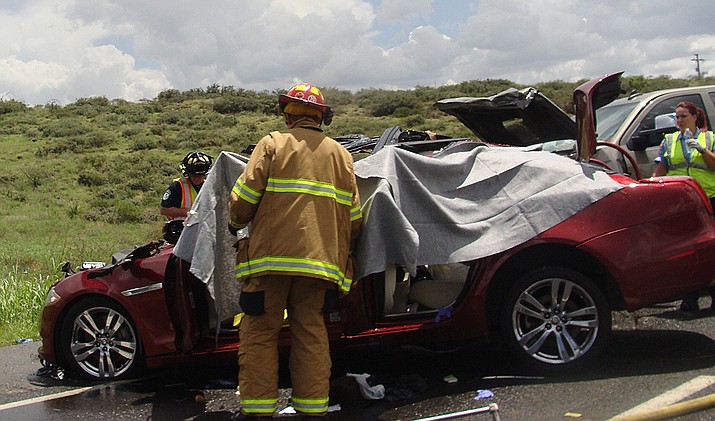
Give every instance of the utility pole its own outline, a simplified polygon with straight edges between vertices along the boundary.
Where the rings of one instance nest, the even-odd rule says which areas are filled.
[[[690,60],[696,62],[696,70],[698,77],[698,79],[701,79],[702,76],[700,66],[700,62],[702,62],[706,60],[699,57],[699,56],[697,53],[693,55],[696,57]]]

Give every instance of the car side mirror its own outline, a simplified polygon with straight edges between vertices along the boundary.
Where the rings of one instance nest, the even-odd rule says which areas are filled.
[[[658,146],[661,144],[665,134],[675,131],[673,127],[663,127],[665,128],[660,128],[644,130],[641,131],[628,140],[627,145],[630,150],[635,151],[639,151],[644,150],[650,147]]]

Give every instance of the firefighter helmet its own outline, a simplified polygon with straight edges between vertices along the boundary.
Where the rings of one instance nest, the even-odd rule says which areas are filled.
[[[325,98],[319,88],[313,85],[305,83],[300,83],[291,87],[286,93],[279,96],[279,105],[283,113],[287,113],[286,108],[289,104],[294,103],[301,104],[316,109],[320,112],[320,119],[327,127],[332,121],[333,113],[331,107],[326,104]],[[300,110],[301,109],[305,110],[305,107],[288,107],[288,112],[292,108]],[[313,113],[306,113],[302,115],[313,115]]]
[[[185,176],[197,176],[206,175],[212,166],[213,160],[211,156],[198,151],[194,151],[187,154],[182,161],[180,167]]]
[[[182,232],[183,228],[183,220],[174,219],[166,222],[163,227],[163,237],[165,241],[172,244],[176,244]]]

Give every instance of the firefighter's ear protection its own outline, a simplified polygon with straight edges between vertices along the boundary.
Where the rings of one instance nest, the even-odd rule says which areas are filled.
[[[333,113],[332,109],[328,108],[327,110],[323,112],[323,121],[322,121],[325,126],[329,126],[331,124],[333,117]]]

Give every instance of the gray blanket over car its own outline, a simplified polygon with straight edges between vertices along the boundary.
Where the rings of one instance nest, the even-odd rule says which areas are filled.
[[[377,153],[355,163],[364,216],[363,229],[354,253],[357,279],[382,271],[390,264],[404,265],[413,274],[419,265],[468,261],[504,251],[528,240],[568,218],[587,206],[622,187],[602,171],[552,153],[490,146],[474,142],[466,142],[433,157],[427,157],[394,147],[387,147]],[[245,166],[246,158],[222,151],[199,194],[174,253],[191,264],[191,271],[206,284],[215,300],[219,318],[223,319],[239,312],[238,299],[240,288],[233,275],[235,257],[231,245],[237,240],[226,229],[228,218],[227,201],[235,180]]]
[[[219,322],[241,312],[238,302],[241,287],[235,277],[235,250],[232,245],[237,241],[237,237],[230,234],[227,228],[229,219],[228,207],[229,197],[236,180],[245,168],[248,159],[240,155],[229,152],[221,152],[214,164],[191,209],[180,238],[175,247],[173,253],[180,258],[191,263],[190,272],[206,284],[209,292],[214,301]],[[239,235],[247,234],[244,229]]]

